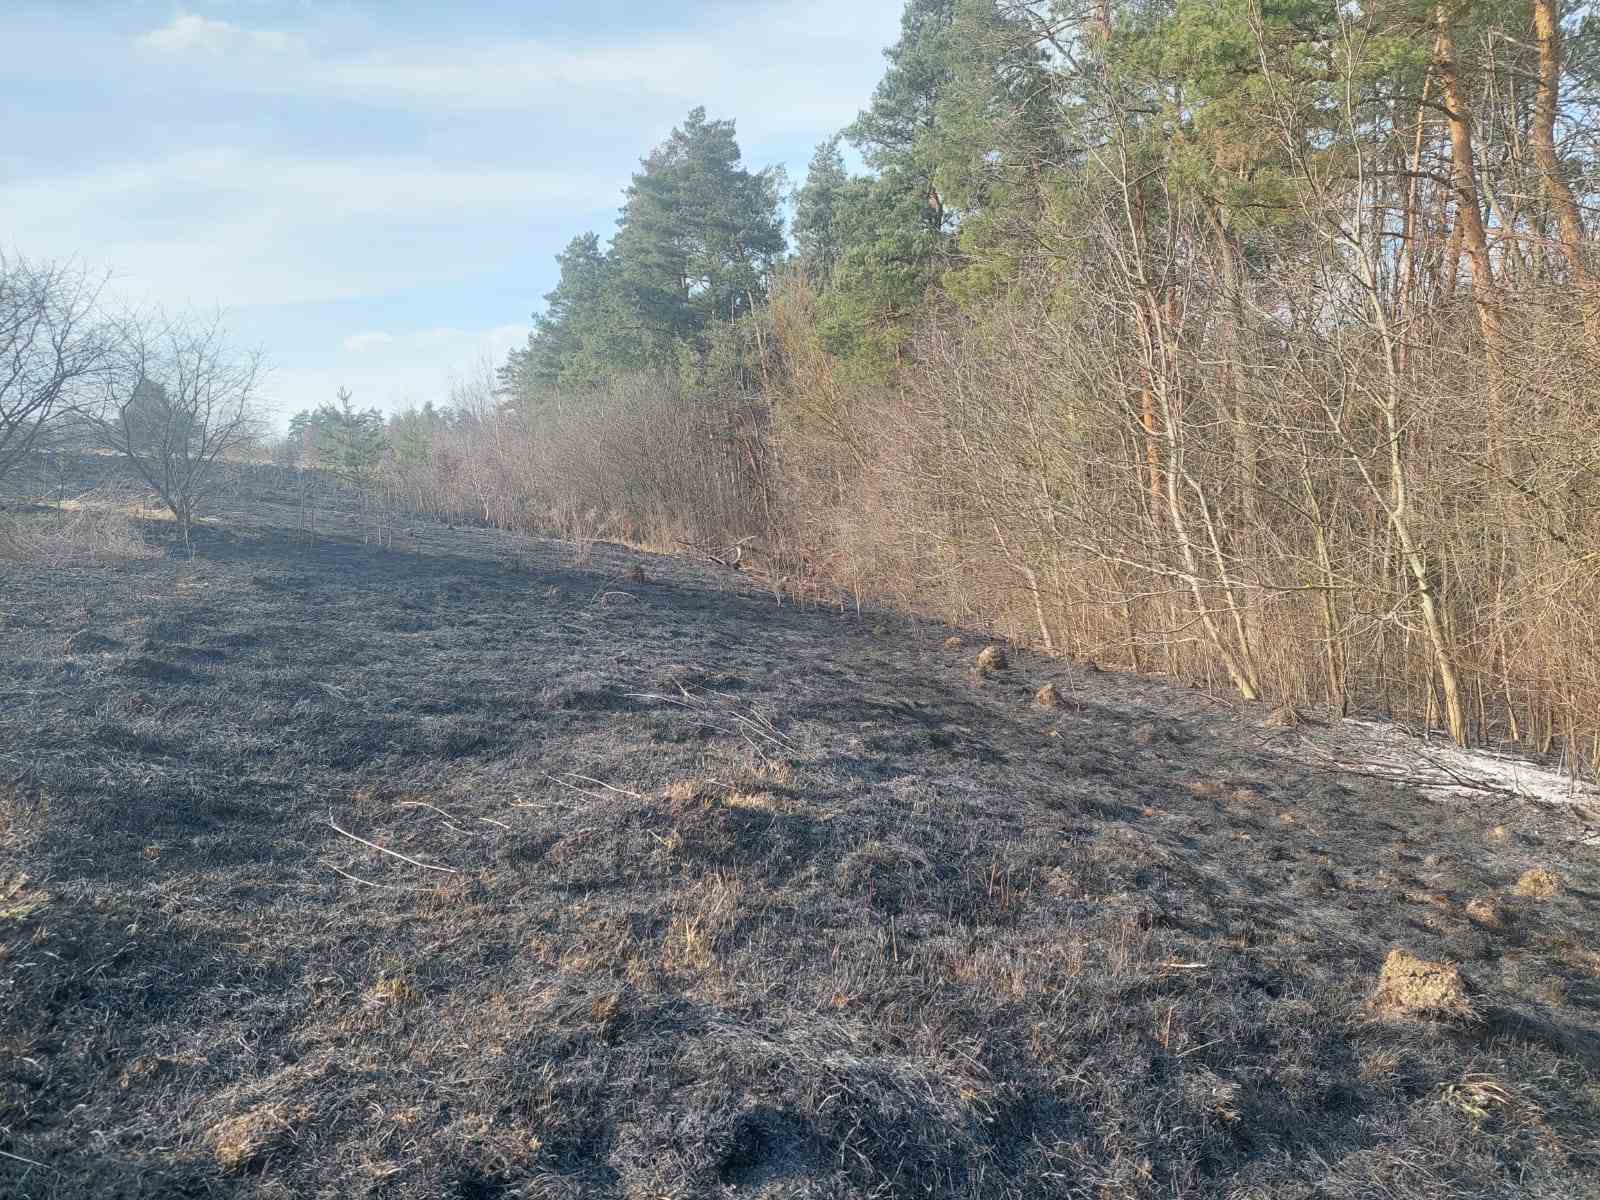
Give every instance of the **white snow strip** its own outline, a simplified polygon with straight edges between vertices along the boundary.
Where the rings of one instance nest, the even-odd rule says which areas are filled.
[[[1600,784],[1494,749],[1461,749],[1442,739],[1425,742],[1413,732],[1387,723],[1349,719],[1337,725],[1334,754],[1340,766],[1391,778],[1412,786],[1434,798],[1503,796],[1541,805],[1572,807],[1582,822],[1576,840],[1586,844],[1600,844]]]

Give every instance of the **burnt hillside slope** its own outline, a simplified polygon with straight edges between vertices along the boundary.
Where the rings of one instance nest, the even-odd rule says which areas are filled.
[[[897,619],[793,608],[682,563],[600,546],[580,565],[563,545],[419,524],[381,550],[350,536],[304,537],[266,500],[256,516],[202,526],[195,556],[48,571],[0,561],[0,1195],[24,1197],[1253,1197],[1600,1196],[1600,871],[1595,848],[1568,844],[1559,814],[1511,802],[1429,801],[1389,781],[1325,770],[1310,731],[1268,729],[1264,714],[1165,685],[1013,653],[1009,669],[977,674],[978,641]],[[1466,1009],[1396,1018],[1367,1003],[1392,948],[1462,965]],[[1034,703],[1042,684],[1055,683],[1060,707]]]

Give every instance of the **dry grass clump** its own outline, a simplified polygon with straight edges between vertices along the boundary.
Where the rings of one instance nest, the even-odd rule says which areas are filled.
[[[1381,1018],[1416,1017],[1467,1019],[1475,1013],[1467,983],[1456,964],[1424,960],[1396,947],[1391,950],[1381,970],[1377,986],[1369,1001],[1371,1010]]]
[[[90,494],[51,513],[8,518],[0,523],[0,557],[55,568],[157,558],[164,552],[146,544],[133,522],[135,516],[156,515]]]
[[[963,645],[962,639],[958,636],[953,635],[945,639],[944,643],[944,647],[951,650],[958,649]]]
[[[1517,1105],[1518,1099],[1515,1092],[1503,1082],[1487,1076],[1468,1076],[1459,1082],[1446,1085],[1440,1092],[1440,1102],[1476,1122],[1482,1122],[1497,1112],[1502,1112]]]
[[[1485,929],[1498,930],[1504,928],[1511,920],[1511,914],[1505,905],[1496,896],[1481,896],[1468,901],[1465,907],[1465,914],[1473,923]]]
[[[1009,665],[1008,657],[1004,649],[997,645],[989,645],[982,650],[977,657],[976,664],[977,671],[981,676],[1008,669]]]
[[[735,928],[744,905],[745,888],[737,876],[723,872],[711,872],[682,893],[668,931],[664,947],[664,965],[670,969],[704,971],[711,966],[715,958],[718,942]]]
[[[1269,727],[1290,729],[1297,728],[1303,723],[1304,719],[1300,712],[1292,704],[1285,702],[1274,709],[1265,721]]]
[[[242,1172],[261,1165],[274,1151],[283,1147],[289,1139],[290,1128],[283,1105],[267,1104],[216,1124],[207,1132],[206,1139],[218,1164],[226,1171],[232,1173]]]
[[[729,807],[765,811],[775,811],[782,807],[777,797],[769,791],[753,791],[732,789],[720,798],[721,803]]]
[[[63,654],[70,656],[78,656],[99,653],[109,653],[123,648],[123,644],[114,639],[90,629],[82,629],[68,636],[63,643]]]
[[[1052,683],[1046,683],[1036,693],[1034,699],[1037,706],[1047,709],[1060,709],[1063,705],[1063,699],[1057,687]]]
[[[708,804],[713,800],[716,794],[715,790],[705,780],[683,779],[670,784],[663,792],[663,798],[676,807],[681,807],[697,802]]]
[[[0,928],[7,922],[21,922],[45,906],[49,899],[48,893],[29,887],[30,878],[26,873],[7,878],[0,875]]]
[[[711,780],[684,779],[674,782],[664,790],[663,797],[679,812],[689,808],[726,808],[776,812],[783,807],[781,800],[770,791],[757,787],[720,784]],[[774,780],[786,772],[774,771]]]
[[[421,995],[408,979],[397,975],[386,975],[378,980],[365,994],[365,1004],[369,1008],[407,1007],[421,1000]]]
[[[1542,867],[1536,867],[1525,872],[1518,880],[1514,888],[1517,895],[1525,898],[1537,900],[1550,900],[1560,895],[1563,890],[1563,881],[1557,873]]]
[[[1505,825],[1496,825],[1489,830],[1486,835],[1487,840],[1495,844],[1504,844],[1510,840],[1510,832]]]
[[[751,769],[752,775],[758,780],[782,787],[793,787],[798,778],[797,769],[792,762],[782,759],[763,759]]]
[[[921,891],[931,865],[927,855],[901,840],[870,840],[845,857],[837,868],[837,880],[842,894],[866,900],[873,907],[888,914],[902,912]]]

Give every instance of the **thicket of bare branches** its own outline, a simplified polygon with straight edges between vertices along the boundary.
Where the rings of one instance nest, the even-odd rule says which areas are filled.
[[[93,437],[105,448],[119,454],[171,512],[187,542],[194,520],[220,481],[219,465],[225,457],[255,446],[263,428],[259,395],[261,356],[231,347],[219,317],[204,320],[124,322],[119,367],[109,376],[105,397],[89,416]]]
[[[76,408],[96,397],[105,373],[112,364],[118,338],[98,313],[99,283],[80,266],[69,263],[30,260],[0,251],[0,480],[5,478],[22,457],[46,446]]]
[[[1125,121],[1109,120],[1069,199],[1054,198],[1031,214],[1034,246],[1006,294],[982,306],[945,305],[922,323],[891,385],[860,385],[820,345],[813,287],[797,278],[775,296],[772,318],[788,371],[775,418],[788,518],[816,562],[868,593],[1005,630],[1064,653],[1218,683],[1247,698],[1377,708],[1446,728],[1459,743],[1503,738],[1600,760],[1600,349],[1594,318],[1593,250],[1564,175],[1553,187],[1549,154],[1537,155],[1543,99],[1499,91],[1483,62],[1498,52],[1532,75],[1541,51],[1499,40],[1476,49],[1472,87],[1451,76],[1461,56],[1441,15],[1429,83],[1448,92],[1447,104],[1341,101],[1338,155],[1325,154],[1327,112],[1296,103],[1263,42],[1264,132],[1247,154],[1288,178],[1270,224],[1237,216],[1199,190],[1175,188]],[[1360,31],[1345,27],[1333,62],[1352,79],[1365,69]],[[1515,152],[1487,156],[1469,140],[1484,124]]]
[[[411,509],[451,515],[502,528],[536,529],[580,541],[615,540],[664,548],[748,533],[762,512],[760,471],[754,470],[762,441],[749,399],[687,396],[671,376],[640,374],[577,394],[553,395],[535,409],[500,409],[482,387],[476,400],[457,394],[453,427],[434,433],[427,463],[390,462],[385,481],[391,499]]]

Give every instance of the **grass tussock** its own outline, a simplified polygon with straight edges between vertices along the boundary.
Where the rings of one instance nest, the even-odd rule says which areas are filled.
[[[1517,881],[1513,889],[1518,896],[1531,900],[1546,901],[1554,899],[1563,893],[1563,882],[1559,874],[1547,868],[1536,867],[1527,870]]]
[[[1475,1012],[1467,982],[1456,964],[1424,960],[1402,949],[1394,948],[1386,958],[1370,1003],[1373,1013],[1384,1018],[1445,1018],[1459,1020],[1470,1019]]]
[[[266,1104],[217,1123],[207,1133],[207,1141],[218,1165],[224,1172],[234,1174],[253,1169],[264,1169],[272,1152],[287,1147],[291,1139],[291,1128],[284,1106],[280,1104]]]
[[[1465,913],[1470,920],[1485,929],[1492,930],[1502,930],[1512,922],[1512,915],[1509,909],[1497,896],[1487,895],[1470,899],[1465,906]]]
[[[147,543],[136,522],[160,518],[140,505],[122,502],[114,498],[91,494],[55,507],[16,514],[0,514],[0,558],[54,569],[122,563],[160,557],[164,551]]]
[[[1009,666],[1008,657],[1003,647],[996,645],[988,645],[980,652],[976,660],[976,669],[980,675],[987,675],[1006,670]]]

